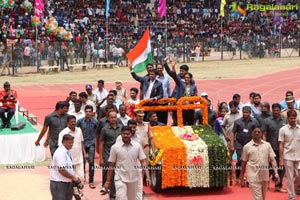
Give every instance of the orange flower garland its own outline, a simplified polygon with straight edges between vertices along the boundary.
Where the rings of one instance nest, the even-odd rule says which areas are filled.
[[[166,111],[177,110],[178,126],[182,127],[183,125],[184,127],[182,116],[182,110],[190,110],[200,108],[203,110],[203,125],[207,125],[208,123],[208,110],[207,99],[196,96],[192,96],[190,97],[182,97],[177,101],[177,103],[175,98],[171,98],[165,99],[164,98],[150,102],[149,100],[141,100],[139,104],[134,107],[138,109],[142,109],[145,111]],[[156,106],[143,106],[146,104],[150,103],[155,105],[156,104],[170,103],[174,103],[176,102],[176,105]],[[187,102],[199,102],[202,104],[184,104]]]
[[[186,148],[183,142],[179,138],[175,136],[170,126],[156,126],[152,127],[152,131],[155,144],[156,147],[164,151],[163,155],[162,176],[162,188],[172,187],[179,186],[184,186],[184,187],[188,185],[187,176],[187,171]]]

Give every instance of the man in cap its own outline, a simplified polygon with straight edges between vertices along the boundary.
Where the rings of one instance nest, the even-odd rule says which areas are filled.
[[[287,104],[285,100],[286,99],[282,100],[280,103],[282,111],[283,110],[287,108]],[[285,97],[285,98],[289,96],[294,96],[293,91],[288,90],[287,92],[286,90]],[[295,102],[294,104],[294,108],[299,108],[299,104],[298,103],[300,102]]]
[[[136,116],[137,126],[136,134],[137,134],[140,136],[143,150],[147,158],[149,155],[149,151],[150,147],[151,149],[152,154],[151,155],[154,160],[155,158],[155,147],[151,129],[150,125],[148,122],[144,122],[143,119],[145,115],[144,110],[140,109],[135,109],[134,111]]]
[[[4,86],[4,90],[0,91],[0,117],[2,121],[3,124],[0,126],[3,128],[10,128],[11,124],[10,121],[13,116],[15,112],[17,100],[17,93],[15,90],[11,90],[10,85],[11,84],[7,81],[6,81],[3,86]],[[7,116],[5,116],[5,113],[7,113]]]
[[[96,105],[98,104],[97,100],[97,96],[94,92],[93,94],[93,89],[91,84],[86,84],[85,88],[86,90],[86,92],[88,96],[88,100],[92,101]]]
[[[287,119],[287,112],[290,110],[295,110],[297,114],[297,119],[296,117],[297,123],[298,124],[300,124],[300,113],[299,109],[295,109],[294,107],[295,99],[293,96],[287,96],[285,99],[287,106],[287,108],[282,110],[281,112],[281,116],[282,116]]]
[[[233,154],[234,151],[236,151],[237,156],[236,171],[235,169],[236,175],[236,180],[239,181],[240,174],[240,170],[242,162],[241,157],[243,148],[247,143],[251,141],[252,137],[251,133],[254,129],[255,128],[260,126],[258,122],[255,118],[251,117],[251,107],[249,106],[244,106],[242,110],[242,118],[240,118],[235,121],[234,120],[234,125],[232,130],[231,141],[231,153]]]

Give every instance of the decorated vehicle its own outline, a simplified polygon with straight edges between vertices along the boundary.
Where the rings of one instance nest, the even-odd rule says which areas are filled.
[[[227,149],[219,137],[215,134],[213,129],[208,125],[208,108],[206,99],[195,96],[196,97],[182,97],[177,101],[173,98],[156,100],[151,102],[152,106],[147,100],[143,100],[134,107],[146,111],[171,111],[176,110],[178,118],[178,126],[156,126],[152,127],[152,132],[156,148],[156,160],[149,159],[150,167],[150,173],[153,191],[160,192],[165,188],[178,187],[201,188],[222,188],[228,185],[228,164],[229,162]],[[191,126],[183,126],[182,110],[197,109],[198,108],[202,109],[203,117],[203,125]],[[168,103],[168,106],[160,106],[160,104],[164,104]]]

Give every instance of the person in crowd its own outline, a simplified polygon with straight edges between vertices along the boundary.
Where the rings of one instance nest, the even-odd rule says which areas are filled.
[[[86,105],[89,105],[93,107],[93,116],[96,116],[96,106],[93,101],[89,100],[88,97],[87,93],[85,92],[80,92],[78,96],[79,96],[79,98],[82,103],[82,108],[80,109],[85,110]]]
[[[254,99],[253,101],[254,95],[257,93],[255,92],[251,92],[249,95],[249,102],[246,103],[242,106],[250,106],[251,107],[254,103]]]
[[[117,114],[117,118],[121,120],[124,127],[125,126],[126,126],[128,122],[131,118],[126,114],[127,112],[127,106],[125,104],[121,104],[119,107],[119,113]]]
[[[208,123],[210,126],[214,127],[215,123],[215,121],[217,118],[217,113],[213,110],[211,108],[211,101],[212,100],[208,99]],[[195,112],[194,117],[194,124],[203,124],[203,113],[202,109],[199,109],[199,110]]]
[[[241,98],[240,94],[236,93],[235,93],[232,98],[232,100],[238,103],[238,109],[241,110],[242,110],[243,104],[241,102]]]
[[[51,172],[50,181],[50,190],[52,198],[53,199],[57,199],[72,200],[74,192],[73,189],[73,183],[79,183],[81,182],[79,177],[75,175],[75,171],[73,166],[74,164],[72,156],[70,152],[73,146],[74,142],[74,138],[71,134],[67,134],[62,137],[62,144],[55,152],[53,156],[52,163],[50,168]]]
[[[256,115],[256,119],[259,123],[262,131],[264,132],[265,130],[265,119],[271,116],[272,114],[270,110],[270,104],[268,102],[265,102],[261,103],[261,114],[257,116]]]
[[[11,126],[11,120],[15,113],[16,107],[18,100],[17,92],[16,91],[11,89],[11,86],[9,82],[7,80],[3,85],[4,90],[0,91],[0,117],[2,121],[1,129],[2,128],[10,128]]]
[[[97,118],[99,120],[104,117],[105,117],[106,113],[107,113],[106,110],[107,106],[113,106],[114,110],[114,111],[118,113],[118,109],[116,105],[114,103],[114,94],[108,94],[106,100],[107,104],[104,106],[98,109]]]
[[[180,67],[180,71],[177,75],[175,70],[176,60],[174,59],[172,60],[171,67],[172,68],[171,70],[167,63],[167,61],[171,58],[167,57],[164,59],[164,63],[163,65],[166,70],[166,71],[170,77],[174,80],[176,84],[173,91],[171,95],[171,97],[178,99],[186,95],[185,80],[184,81],[185,74],[189,71],[189,67],[186,65],[181,65]],[[173,126],[177,126],[177,111],[173,111],[172,114]],[[195,82],[191,79],[187,77],[187,79],[190,79],[190,84],[193,85],[194,83]],[[194,92],[195,92],[195,88],[193,91],[194,86],[192,86],[192,90],[189,91]],[[179,83],[178,81],[179,79]]]
[[[251,134],[254,129],[259,126],[259,124],[255,118],[251,117],[251,107],[247,106],[244,106],[242,110],[242,118],[236,119],[238,120],[234,121],[234,125],[232,130],[231,141],[231,153],[233,154],[234,151],[236,151],[237,157],[236,170],[235,168],[236,179],[237,183],[239,181],[240,173],[240,169],[242,162],[241,158],[242,154],[243,148],[252,138]]]
[[[116,196],[116,191],[114,183],[114,176],[107,177],[107,173],[109,164],[108,161],[110,154],[112,145],[115,144],[117,137],[121,134],[121,130],[122,126],[117,122],[117,113],[113,111],[112,111],[108,113],[108,118],[109,124],[103,128],[102,127],[100,136],[99,153],[99,164],[102,168],[103,166],[102,173],[102,188],[100,192],[104,194],[109,191],[104,187],[105,181],[109,181],[113,184],[110,185],[110,190],[109,194],[110,198],[115,198]],[[106,179],[109,178],[111,179]]]
[[[270,143],[274,152],[276,156],[275,158],[277,163],[279,163],[279,140],[278,142],[280,128],[287,124],[287,120],[283,117],[282,117],[280,113],[281,111],[281,106],[279,103],[276,103],[272,104],[272,111],[271,116],[265,119],[264,120],[265,127],[265,131],[263,131],[263,140],[264,140]],[[275,191],[278,192],[285,193],[288,191],[287,190],[283,188],[283,179],[285,172],[283,167],[279,168],[278,167],[278,172],[280,179],[279,183],[275,185]],[[274,180],[275,178],[275,174],[274,170],[271,170],[272,179]]]
[[[117,80],[115,83],[115,86],[113,90],[114,90],[118,93],[117,94],[116,98],[120,100],[121,102],[125,102],[127,98],[126,89],[122,86],[122,82],[121,80]]]
[[[253,104],[251,106],[252,114],[250,114],[254,117],[256,117],[261,114],[261,95],[259,93],[255,93],[254,95],[253,93]]]
[[[95,105],[98,105],[97,98],[96,94],[94,93],[93,92],[93,88],[91,84],[86,84],[85,89],[88,96],[88,100],[92,101]]]
[[[67,127],[67,119],[69,115],[67,114],[69,107],[69,103],[65,101],[58,101],[55,107],[55,111],[46,116],[45,118],[43,127],[35,143],[36,147],[40,145],[40,141],[47,132],[48,131],[47,137],[44,143],[45,147],[49,145],[52,158],[54,154],[54,153],[58,147],[58,138],[59,134],[63,129]]]
[[[285,99],[280,102],[281,108],[283,110],[287,109],[287,103]],[[285,98],[289,97],[290,96],[294,96],[294,95],[293,91],[289,91],[291,90],[287,91],[286,90]],[[295,109],[298,109],[299,107],[299,105],[297,101],[295,101],[294,106]]]
[[[87,155],[86,159],[84,162],[84,169],[86,169],[86,160],[89,164],[89,180],[88,180],[90,189],[94,189],[95,188],[94,181],[94,171],[95,145],[95,135],[97,127],[99,123],[93,116],[93,107],[89,105],[87,105],[84,110],[85,114],[84,118],[79,119],[77,122],[77,126],[82,130],[84,141],[84,148]]]
[[[117,110],[122,103],[124,103],[118,98],[117,97],[117,91],[115,90],[110,90],[109,93],[111,95],[113,95],[113,103],[117,108]],[[107,104],[107,99],[101,106],[101,107],[105,107]]]
[[[104,87],[104,81],[102,80],[98,80],[98,85],[97,85],[98,87],[94,90],[93,91],[94,95],[95,93],[97,97],[98,105],[96,106],[101,106],[104,101],[105,101],[108,94],[108,92]]]
[[[148,120],[150,124],[150,126],[165,126],[165,124],[159,121],[158,118],[157,114],[154,112],[149,112],[147,115]]]
[[[292,109],[287,112],[287,119],[288,123],[279,129],[279,135],[278,139],[279,143],[279,166],[284,166],[285,170],[286,183],[287,185],[288,199],[293,200],[295,199],[295,189],[298,189],[299,180],[298,175],[299,166],[300,162],[300,126],[296,123],[297,119],[297,111]]]
[[[218,112],[221,114],[216,118],[213,128],[214,126],[214,130],[217,135],[221,138],[225,146],[227,146],[227,141],[226,141],[221,125],[222,127],[223,121],[225,116],[228,111],[228,110],[227,106],[223,106],[223,104],[220,104],[218,110]]]
[[[137,88],[136,87],[132,87],[131,89],[130,87],[130,97],[127,102],[131,104],[134,104],[135,105],[139,103],[140,99],[138,97],[138,92],[139,92]]]
[[[71,111],[75,110],[74,106],[74,102],[77,98],[77,92],[73,91],[72,90],[69,94],[69,95],[66,99],[66,100],[69,104],[69,111]]]
[[[251,190],[252,194],[252,199],[256,200],[260,199],[261,200],[266,200],[266,194],[268,189],[269,175],[269,163],[271,163],[272,168],[275,172],[274,179],[276,184],[278,184],[280,180],[277,169],[277,165],[275,157],[276,156],[270,144],[262,139],[262,130],[258,127],[256,127],[251,131],[252,137],[251,141],[246,144],[243,148],[242,154],[241,158],[242,162],[241,172],[239,177],[240,181],[242,187],[245,186],[244,175],[246,170],[247,174],[247,181]]]
[[[164,68],[162,64],[158,63],[160,64],[156,64],[157,75],[156,79],[160,81],[162,83],[163,91],[163,98],[168,98],[171,96],[170,79],[168,76],[163,73]],[[163,122],[161,123],[167,124],[168,122],[168,111],[158,111],[160,112],[155,112],[157,113],[158,121]],[[163,103],[159,106],[167,105],[167,103]]]
[[[68,112],[69,115],[74,115],[76,117],[76,121],[77,121],[85,116],[84,113],[84,111],[82,109],[82,103],[79,99],[75,99],[73,103],[74,103],[74,108],[76,109],[69,111]]]
[[[153,70],[148,70],[148,76],[142,77],[139,76],[133,71],[132,64],[129,64],[129,68],[131,72],[132,77],[137,81],[141,83],[142,88],[141,93],[142,99],[146,99],[150,101],[157,100],[163,97],[163,91],[162,84],[160,81],[156,80],[156,76],[157,74],[156,70],[152,69]]]
[[[139,171],[135,169],[138,165],[139,161],[146,175],[146,182],[147,186],[151,186],[151,182],[149,172],[147,168],[147,158],[144,153],[140,144],[133,141],[131,141],[132,133],[130,126],[124,126],[121,130],[122,142],[114,144],[111,148],[111,152],[108,160],[109,164],[109,168],[106,181],[104,186],[106,190],[111,187],[111,181],[113,176],[113,172],[115,172],[115,179],[113,180],[115,183],[115,187],[119,189],[116,192],[116,198],[119,199],[123,198],[124,196],[128,199],[136,199],[137,195],[138,187],[139,175]],[[130,148],[130,151],[127,149]]]
[[[73,136],[74,138],[74,142],[72,147],[70,150],[71,155],[73,160],[72,160],[74,165],[75,173],[76,176],[79,177],[80,181],[84,181],[84,170],[83,163],[86,157],[86,153],[84,148],[83,137],[82,132],[80,128],[76,127],[76,117],[73,115],[69,115],[67,119],[68,124],[66,128],[62,130],[59,134],[58,142],[58,146],[62,146],[62,140],[63,136],[69,134]],[[80,196],[81,192],[75,185],[73,189],[74,191],[74,196]]]
[[[299,124],[300,126],[300,110],[297,108],[298,109],[294,108],[295,100],[296,99],[292,96],[289,96],[285,99],[287,106],[287,108],[282,110],[281,113],[281,115],[287,119],[287,112],[290,110],[295,110],[297,113],[297,124]]]

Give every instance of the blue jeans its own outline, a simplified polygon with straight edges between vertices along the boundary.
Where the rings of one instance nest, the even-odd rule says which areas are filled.
[[[88,156],[87,160],[89,164],[89,183],[93,183],[94,181],[94,166],[95,150],[95,145],[93,145],[89,147],[85,147],[85,150]],[[86,166],[85,168],[86,164],[86,160],[84,160],[84,172],[86,168]]]

